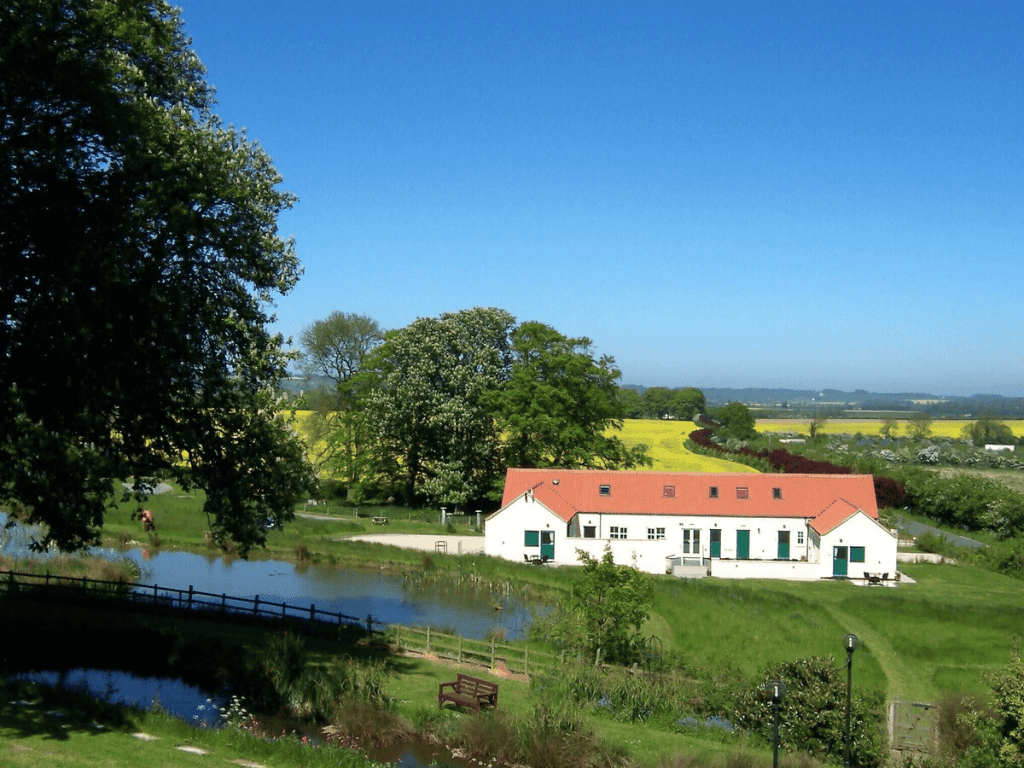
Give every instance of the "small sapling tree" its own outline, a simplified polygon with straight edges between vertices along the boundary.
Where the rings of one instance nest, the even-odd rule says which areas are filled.
[[[654,583],[651,576],[629,565],[616,565],[610,547],[606,546],[604,554],[599,561],[582,550],[576,550],[583,565],[580,578],[573,583],[572,587],[551,627],[553,638],[588,658],[629,665],[640,660],[644,641],[640,634],[641,627],[648,618],[654,595]]]

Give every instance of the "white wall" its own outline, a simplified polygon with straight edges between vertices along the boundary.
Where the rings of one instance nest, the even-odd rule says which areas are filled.
[[[821,579],[821,569],[820,564],[811,562],[752,560],[716,560],[711,562],[711,576],[726,579],[744,579],[751,578],[811,581]]]
[[[561,561],[564,553],[567,557],[572,550],[565,547],[566,535],[566,524],[529,494],[527,494],[512,502],[509,506],[487,518],[485,528],[485,554],[520,562],[524,561],[524,555],[540,555],[540,547],[526,547],[524,541],[524,532],[528,530],[541,531],[551,531],[554,537],[555,560]]]
[[[897,569],[897,538],[882,526],[862,513],[855,515],[833,530],[821,537],[821,576],[830,578],[833,574],[833,548],[838,545],[849,547],[865,547],[865,561],[861,563],[848,562],[848,576],[852,578],[863,578],[864,572],[875,573],[889,573],[890,578],[894,577]]]
[[[621,545],[625,542],[636,542],[641,549],[653,545],[660,558],[672,556],[711,558],[711,529],[721,530],[721,558],[732,559],[737,557],[737,530],[741,529],[750,531],[749,559],[775,559],[778,555],[778,532],[784,530],[790,533],[790,560],[812,559],[814,553],[804,520],[789,518],[680,516],[593,514],[580,514],[580,532],[582,536],[586,526],[595,526],[598,540],[609,540],[615,545]],[[699,531],[699,552],[684,552],[684,533],[686,529]],[[611,539],[613,526],[626,529],[627,539]],[[665,539],[650,541],[649,529],[654,529],[656,537],[658,528],[665,528]],[[798,544],[798,536],[803,533],[803,542]]]

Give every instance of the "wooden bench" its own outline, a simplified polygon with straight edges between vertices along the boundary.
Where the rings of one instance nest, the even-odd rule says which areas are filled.
[[[457,706],[470,708],[479,713],[482,707],[487,706],[497,709],[498,703],[498,684],[460,673],[456,681],[439,684],[438,699],[439,710],[445,701],[451,701]]]
[[[372,518],[372,523],[376,525],[376,524],[387,525],[389,522],[387,517],[376,516]]]

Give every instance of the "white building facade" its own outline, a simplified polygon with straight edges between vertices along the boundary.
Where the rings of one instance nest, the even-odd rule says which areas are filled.
[[[779,475],[538,470],[509,470],[502,508],[486,520],[485,553],[507,559],[578,564],[577,549],[599,559],[608,545],[617,563],[633,564],[645,572],[729,578],[777,578],[810,580],[831,577],[893,579],[896,575],[896,537],[879,523],[872,477],[852,475]]]

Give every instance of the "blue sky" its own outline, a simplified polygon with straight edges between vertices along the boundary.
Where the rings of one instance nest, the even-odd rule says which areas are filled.
[[[368,314],[388,328],[472,306],[495,306],[593,341],[597,353],[614,356],[626,383],[667,386],[824,388],[1024,395],[1024,323],[1021,261],[1024,227],[1024,3],[869,1],[758,2],[354,1],[186,0],[180,3],[187,30],[218,94],[218,114],[262,143],[300,202],[280,218],[281,234],[294,236],[306,275],[278,304],[276,329],[288,336],[335,310]]]

